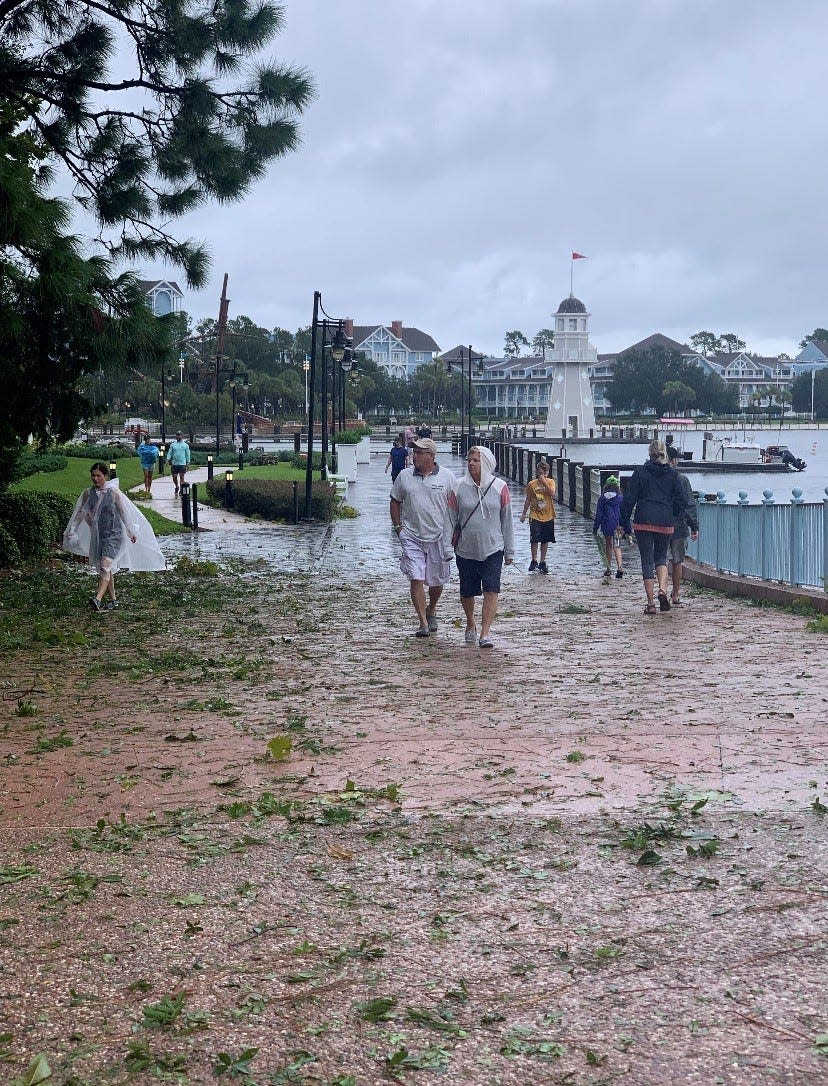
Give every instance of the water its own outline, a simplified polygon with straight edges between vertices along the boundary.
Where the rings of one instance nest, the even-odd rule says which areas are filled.
[[[795,456],[807,461],[803,472],[753,472],[739,473],[685,472],[693,489],[705,493],[723,491],[730,502],[736,501],[741,490],[746,491],[752,503],[760,501],[764,490],[771,489],[777,502],[790,501],[793,488],[800,488],[806,501],[820,501],[827,497],[825,490],[828,485],[828,430],[808,429],[784,430],[746,430],[746,440],[759,442],[760,447],[775,444],[786,444]],[[565,450],[570,459],[596,466],[635,465],[646,460],[646,444],[607,444],[571,445]],[[692,431],[684,434],[675,433],[679,447],[684,451],[693,451],[695,461],[702,458],[703,431]],[[738,441],[742,436],[742,430],[728,433]],[[557,451],[558,446],[553,445],[550,451]],[[714,430],[718,437],[722,432]]]

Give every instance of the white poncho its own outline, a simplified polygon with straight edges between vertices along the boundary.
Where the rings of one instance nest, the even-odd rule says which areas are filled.
[[[81,493],[63,536],[63,550],[89,558],[89,571],[93,573],[108,572],[113,574],[122,568],[137,571],[159,571],[165,569],[165,560],[148,520],[120,491],[117,479],[112,479],[101,490],[91,487]]]

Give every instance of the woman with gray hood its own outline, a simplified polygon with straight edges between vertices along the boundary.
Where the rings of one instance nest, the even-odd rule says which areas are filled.
[[[491,648],[490,629],[496,615],[502,566],[512,564],[514,556],[514,535],[510,494],[506,482],[494,476],[495,457],[486,447],[474,446],[468,452],[466,473],[458,482],[449,497],[448,506],[453,532],[452,540],[460,579],[460,597],[466,620],[465,641],[469,644],[477,643],[481,649]],[[479,633],[475,621],[475,597],[482,595],[483,599]]]

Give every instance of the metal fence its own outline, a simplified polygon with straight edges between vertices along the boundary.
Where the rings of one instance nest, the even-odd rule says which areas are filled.
[[[804,502],[800,488],[793,489],[791,500],[777,505],[772,491],[766,489],[759,505],[751,505],[745,491],[741,491],[737,503],[728,505],[723,491],[712,501],[699,500],[699,539],[688,546],[688,553],[695,559],[720,571],[798,586],[815,586],[828,590],[828,486],[825,497],[821,502]]]

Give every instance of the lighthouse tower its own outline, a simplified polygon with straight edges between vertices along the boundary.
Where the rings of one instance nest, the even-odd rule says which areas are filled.
[[[545,360],[552,363],[548,376],[550,384],[546,436],[557,438],[586,436],[596,425],[588,368],[597,362],[597,350],[588,340],[588,324],[590,315],[582,301],[571,294],[561,302],[555,315],[555,347],[545,351]]]

